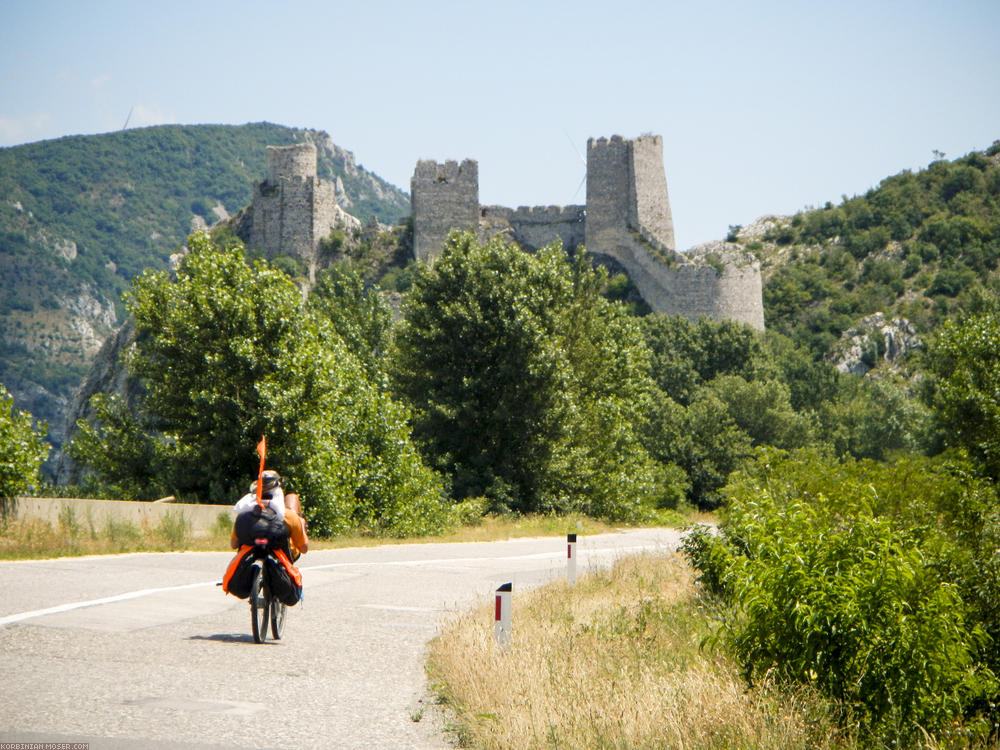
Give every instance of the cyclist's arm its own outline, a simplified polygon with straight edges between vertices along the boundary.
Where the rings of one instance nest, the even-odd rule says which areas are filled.
[[[289,529],[289,535],[291,543],[302,555],[308,551],[308,538],[306,534],[304,519],[290,509],[286,509],[284,516],[286,524]]]

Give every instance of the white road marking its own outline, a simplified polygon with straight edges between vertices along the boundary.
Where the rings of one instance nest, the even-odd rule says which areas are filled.
[[[175,586],[139,590],[93,600],[64,604],[38,610],[31,611],[0,617],[0,627],[25,620],[74,610],[89,607],[119,602],[159,593],[195,588],[204,586],[215,585],[215,581],[186,584]]]

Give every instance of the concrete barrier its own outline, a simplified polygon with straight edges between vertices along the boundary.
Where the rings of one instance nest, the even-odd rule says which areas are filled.
[[[13,517],[18,520],[35,519],[58,525],[61,518],[72,517],[75,523],[101,531],[111,523],[131,523],[140,528],[155,529],[166,519],[175,523],[182,519],[193,536],[208,536],[218,523],[220,514],[225,515],[227,524],[233,521],[232,505],[210,505],[168,502],[150,502],[63,498],[18,497],[13,509]]]

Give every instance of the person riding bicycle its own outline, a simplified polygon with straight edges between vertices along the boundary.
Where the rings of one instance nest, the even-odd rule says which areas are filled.
[[[294,493],[285,494],[282,485],[282,479],[276,471],[268,470],[263,472],[261,479],[262,485],[261,501],[265,509],[269,510],[276,521],[276,534],[281,535],[277,525],[282,522],[287,529],[287,535],[290,546],[290,557],[293,562],[308,551],[308,541],[305,520],[302,514],[298,495]],[[262,512],[257,497],[257,480],[251,483],[249,492],[238,500],[234,508],[237,516],[231,536],[230,544],[233,549],[237,549],[250,540],[240,538],[246,534],[245,528]],[[249,513],[250,517],[243,517]]]

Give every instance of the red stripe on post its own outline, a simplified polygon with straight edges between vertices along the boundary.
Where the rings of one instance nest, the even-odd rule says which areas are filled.
[[[495,598],[495,621],[498,622],[501,620],[501,597],[498,593]]]
[[[570,559],[572,558],[572,545],[568,543],[567,548],[567,558]]]

